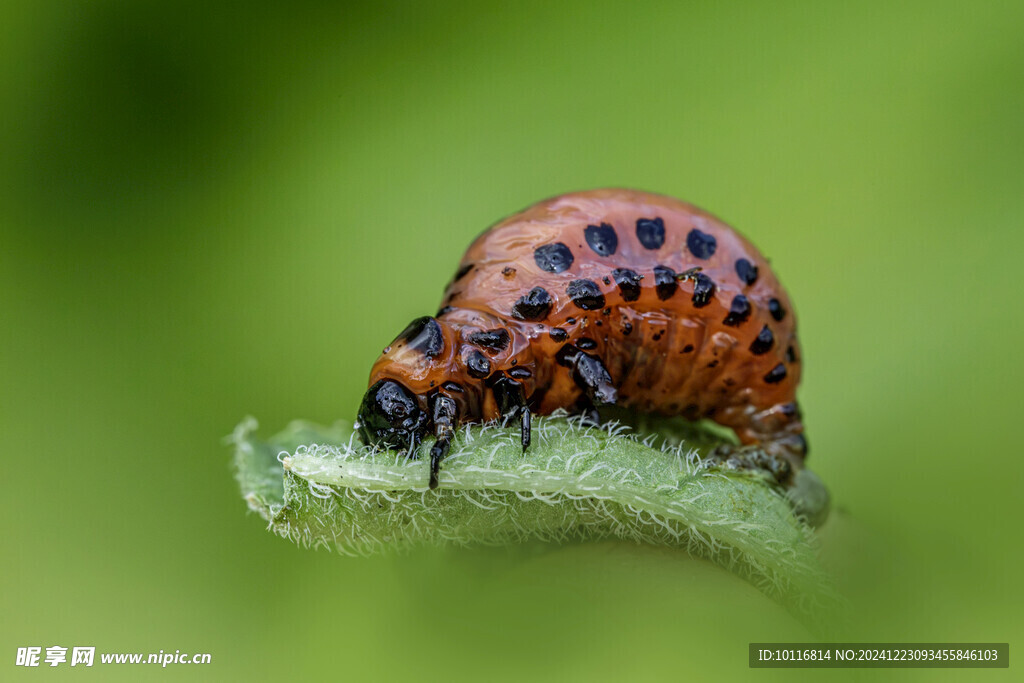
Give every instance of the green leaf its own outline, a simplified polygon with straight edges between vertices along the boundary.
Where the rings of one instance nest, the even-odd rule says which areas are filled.
[[[786,498],[760,475],[708,466],[699,456],[722,439],[678,422],[645,424],[641,429],[656,429],[642,440],[628,427],[614,422],[602,428],[583,426],[579,419],[554,416],[534,419],[533,443],[524,454],[516,431],[491,425],[465,425],[459,430],[441,470],[438,490],[428,490],[428,457],[410,460],[403,455],[364,446],[345,421],[328,428],[298,421],[265,442],[255,438],[256,421],[248,417],[233,433],[236,475],[248,506],[266,520],[270,530],[305,547],[328,548],[346,555],[366,555],[428,544],[510,544],[534,538],[557,542],[604,538],[675,547],[694,556],[706,558],[746,578],[770,596],[806,615],[836,600],[818,561],[813,530],[796,516]],[[423,457],[429,451],[430,439],[420,447]]]

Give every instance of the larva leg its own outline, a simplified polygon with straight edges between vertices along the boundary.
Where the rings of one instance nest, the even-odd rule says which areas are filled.
[[[806,441],[801,433],[781,432],[765,438],[762,442],[743,446],[727,446],[716,449],[711,458],[723,460],[728,467],[765,472],[779,484],[796,513],[804,518],[811,525],[817,527],[826,521],[830,508],[830,496],[824,484],[816,474],[802,466],[802,458],[806,451]]]
[[[576,404],[576,412],[584,417],[584,420],[596,426],[601,425],[596,406],[615,404],[618,398],[617,390],[607,369],[601,359],[595,355],[589,354],[574,346],[566,346],[561,349],[556,357],[557,362],[568,369],[573,380],[584,392]]]
[[[438,487],[438,474],[440,463],[448,454],[453,434],[457,411],[456,403],[449,397],[439,393],[434,399],[433,408],[433,421],[436,440],[430,451],[430,473],[429,486],[432,490]]]
[[[584,390],[585,397],[589,400],[589,407],[600,405],[613,404],[617,402],[617,390],[607,369],[599,357],[585,352],[574,346],[566,346],[555,356],[559,364],[568,368],[575,383]]]
[[[743,445],[728,445],[719,447],[709,456],[709,460],[730,468],[761,472],[778,484],[799,514],[803,515],[812,525],[820,525],[827,518],[829,507],[829,495],[820,479],[803,466],[808,450],[800,410],[797,402],[784,402],[760,410],[747,406],[738,405],[722,411],[715,417],[722,424],[733,428]]]
[[[531,412],[527,405],[522,384],[507,377],[501,377],[493,383],[492,388],[499,410],[504,422],[518,415],[520,416],[521,440],[523,451],[527,449],[531,442],[531,433],[532,417]]]
[[[524,405],[521,409],[521,440],[523,452],[529,447],[531,441],[532,431],[532,417],[531,412],[528,406]]]
[[[573,364],[572,377],[585,392],[594,405],[613,404],[617,402],[617,392],[609,373],[600,359],[595,356],[581,352],[577,355]]]
[[[796,402],[783,402],[761,410],[747,405],[734,405],[718,412],[715,417],[716,421],[733,429],[744,446],[721,446],[713,456],[719,461],[735,468],[761,470],[771,475],[778,483],[787,486],[791,484],[793,474],[801,469],[807,453],[807,442],[804,436],[799,407]]]

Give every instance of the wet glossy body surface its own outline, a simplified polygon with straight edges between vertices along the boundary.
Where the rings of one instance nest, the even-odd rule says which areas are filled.
[[[742,443],[756,445],[799,468],[807,449],[795,396],[801,368],[792,304],[761,253],[734,229],[694,206],[669,197],[628,190],[607,189],[565,195],[541,202],[492,226],[470,245],[445,293],[438,316],[415,321],[374,364],[361,417],[372,408],[373,386],[393,380],[415,397],[428,423],[439,399],[454,422],[489,420],[505,415],[547,414],[560,407],[581,413],[607,403],[647,412],[711,419],[734,430]],[[397,445],[396,441],[364,428],[364,436]]]

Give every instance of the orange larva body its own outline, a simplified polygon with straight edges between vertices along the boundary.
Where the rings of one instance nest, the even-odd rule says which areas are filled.
[[[732,228],[696,207],[669,197],[628,190],[608,189],[564,195],[539,203],[493,226],[477,238],[465,254],[435,319],[421,319],[387,349],[371,370],[370,385],[391,379],[410,390],[421,410],[429,413],[431,396],[446,395],[457,408],[457,421],[490,420],[508,412],[501,393],[487,390],[497,382],[520,389],[532,413],[548,414],[559,407],[578,411],[609,402],[642,411],[696,418],[706,417],[735,430],[743,444],[756,444],[800,467],[806,447],[795,394],[800,377],[800,351],[795,335],[795,318],[789,298],[759,251]]]

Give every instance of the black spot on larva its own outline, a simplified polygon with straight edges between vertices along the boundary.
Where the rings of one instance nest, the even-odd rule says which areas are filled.
[[[686,241],[688,249],[695,257],[703,260],[708,259],[714,254],[717,244],[715,237],[709,234],[694,228],[688,233]]]
[[[570,317],[566,319],[566,323],[570,325],[572,325],[576,323],[577,322],[576,318],[572,317]]]
[[[663,329],[658,331],[652,336],[652,341],[656,342],[660,340],[664,334],[665,330]]]
[[[740,258],[735,263],[735,269],[738,276],[746,285],[750,286],[754,284],[758,278],[758,267],[745,258]]]
[[[510,342],[510,338],[509,333],[505,330],[499,328],[480,332],[471,333],[467,338],[469,342],[475,345],[483,347],[493,352],[499,352],[507,348]]]
[[[414,320],[401,332],[396,341],[401,340],[407,342],[408,348],[414,350],[418,350],[428,357],[433,357],[439,354],[444,348],[444,340],[440,326],[434,318],[425,316]]]
[[[507,266],[502,269],[502,274],[505,278],[510,279],[515,276],[517,271],[515,267]]]
[[[700,308],[706,306],[710,301],[715,291],[716,286],[713,280],[708,276],[703,273],[697,273],[693,276],[694,284],[694,288],[692,296],[692,302],[695,308]]]
[[[611,284],[611,281],[608,276],[604,276],[603,275],[602,280],[606,286]]]
[[[656,293],[659,299],[664,301],[670,298],[674,295],[678,288],[677,276],[674,270],[664,266],[658,265],[653,268],[655,277]]]
[[[576,345],[579,349],[586,350],[594,350],[597,346],[597,342],[593,339],[584,337],[579,339],[576,343]]]
[[[769,301],[769,311],[773,319],[777,321],[782,321],[786,315],[786,311],[778,299],[772,297]]]
[[[528,369],[523,367],[514,367],[509,370],[507,374],[511,377],[515,379],[526,379],[532,376],[533,373]]]
[[[466,365],[470,376],[480,379],[487,377],[491,371],[490,361],[480,352],[474,350],[469,355],[466,361]]]
[[[797,362],[797,358],[793,346],[788,346],[786,352],[785,357],[788,362],[792,363]]]
[[[689,353],[693,351],[695,347],[691,344],[686,344],[681,351],[683,353]]]
[[[555,327],[557,328],[551,328],[548,333],[552,340],[561,343],[566,341],[568,337],[568,333],[563,329]]]
[[[439,317],[455,309],[451,306],[445,306],[439,309],[435,317]]]
[[[711,368],[717,367],[718,363],[719,365],[719,360],[716,359],[708,363],[706,367]]]
[[[618,242],[617,235],[613,227],[607,223],[602,223],[599,225],[589,225],[585,228],[584,235],[587,243],[594,252],[601,256],[609,256],[616,253]]]
[[[632,323],[628,321],[624,321],[621,328],[621,332],[624,336],[628,336],[632,333],[633,329]]]
[[[612,275],[617,286],[624,301],[631,302],[639,299],[641,291],[640,284],[641,276],[633,270],[622,268],[613,269]]]
[[[569,283],[566,290],[567,295],[571,298],[576,306],[585,310],[597,310],[605,307],[605,299],[598,285],[593,281],[586,279],[579,279]]]
[[[552,301],[548,292],[544,289],[540,287],[535,287],[517,301],[512,308],[512,315],[520,320],[537,321],[544,319],[548,314],[552,305]]]
[[[740,295],[736,295],[731,302],[730,311],[722,323],[727,326],[739,326],[749,318],[751,313],[751,307],[747,297]]]
[[[456,382],[448,381],[444,383],[440,387],[448,391],[456,393],[464,393],[464,388]]]
[[[780,382],[786,377],[787,373],[786,367],[783,363],[779,363],[770,371],[764,376],[764,381],[767,383],[772,384]]]
[[[572,253],[569,248],[564,243],[558,242],[558,243],[543,245],[535,249],[534,254],[535,260],[538,266],[543,270],[554,273],[559,273],[565,271],[572,265],[574,258]]]
[[[663,246],[665,239],[665,229],[663,220],[659,217],[651,219],[640,218],[636,222],[636,231],[637,237],[643,247],[649,250],[656,250]]]
[[[473,268],[475,264],[469,263],[460,267],[454,275],[453,282],[455,282],[459,280],[469,273],[469,271]]]
[[[764,325],[758,335],[751,344],[750,351],[755,355],[761,355],[768,352],[772,348],[774,341],[774,337],[772,332],[768,326]]]

